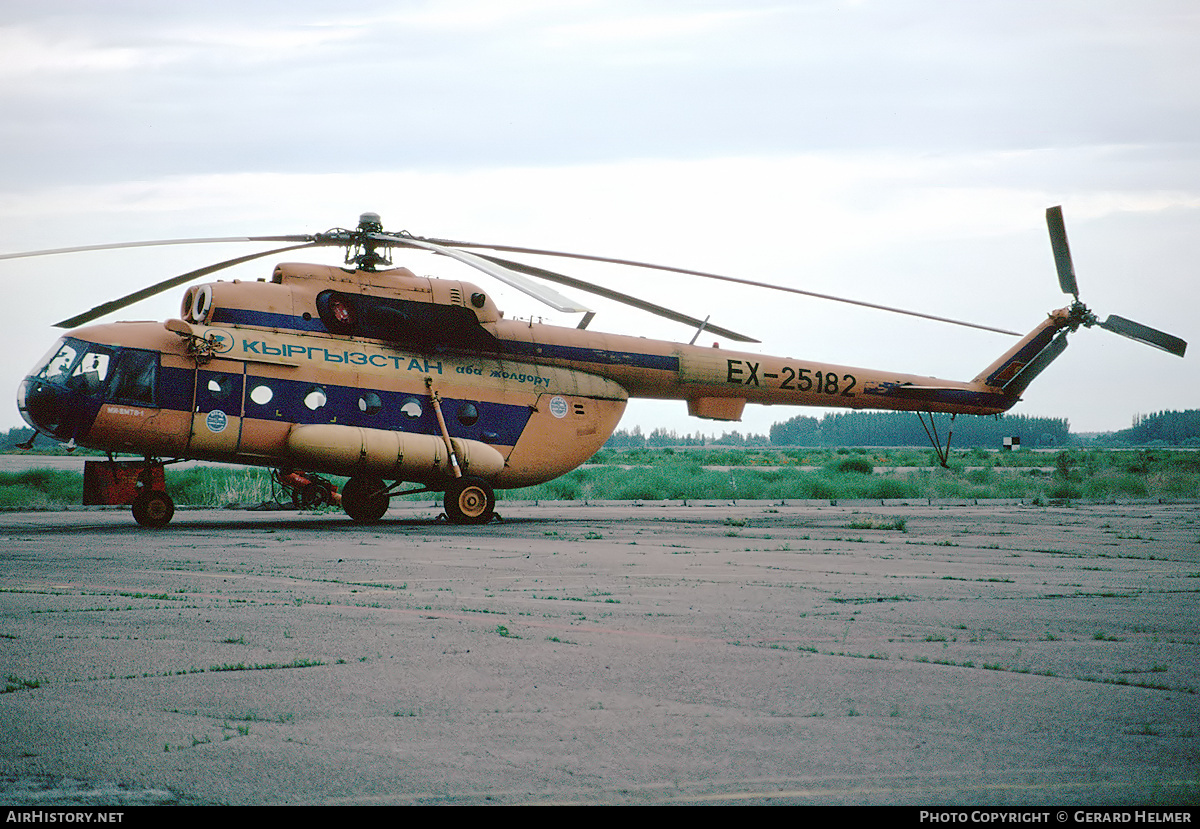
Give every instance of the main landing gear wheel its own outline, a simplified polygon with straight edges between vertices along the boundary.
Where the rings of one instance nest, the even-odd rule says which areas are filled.
[[[152,528],[160,528],[166,526],[174,515],[174,505],[172,500],[165,492],[158,490],[150,490],[141,492],[134,500],[132,506],[132,514],[139,525]]]
[[[379,478],[364,476],[356,476],[349,479],[342,491],[342,504],[344,511],[357,523],[375,523],[381,519],[389,507],[390,500],[385,483]]]
[[[450,522],[456,524],[485,524],[492,519],[495,507],[495,494],[491,486],[481,479],[473,477],[463,477],[454,480],[446,490],[444,504],[447,517]]]

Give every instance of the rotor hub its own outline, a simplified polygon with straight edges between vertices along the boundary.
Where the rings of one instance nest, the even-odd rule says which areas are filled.
[[[1098,323],[1098,319],[1094,313],[1089,310],[1083,302],[1077,299],[1071,304],[1068,310],[1068,324],[1071,331],[1075,331],[1080,327],[1092,327]]]
[[[361,213],[357,230],[352,235],[352,244],[348,246],[346,260],[347,264],[354,264],[359,270],[373,272],[381,266],[389,266],[393,263],[387,256],[378,251],[379,244],[373,235],[384,232],[380,215],[373,212]]]

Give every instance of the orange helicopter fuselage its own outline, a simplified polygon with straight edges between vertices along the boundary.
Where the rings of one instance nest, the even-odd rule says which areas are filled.
[[[984,414],[1002,413],[1012,406],[1033,376],[1021,371],[1060,339],[1068,318],[1057,311],[974,380],[959,382],[505,319],[488,295],[471,283],[420,277],[403,268],[377,272],[318,265],[278,265],[270,282],[218,282],[189,288],[178,320],[93,325],[70,332],[21,385],[19,407],[30,426],[58,438],[105,451],[273,466],[296,466],[331,474],[366,474],[438,487],[451,478],[450,448],[463,470],[499,488],[527,486],[556,478],[588,460],[615,430],[629,397],[687,400],[690,414],[715,420],[738,421],[746,403]]]

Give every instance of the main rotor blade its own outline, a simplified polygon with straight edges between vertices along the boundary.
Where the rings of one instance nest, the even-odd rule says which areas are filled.
[[[438,244],[406,237],[394,236],[387,234],[371,233],[370,238],[377,240],[425,250],[440,254],[464,263],[491,276],[563,313],[586,313],[593,310],[549,288],[526,279],[522,276],[498,264],[494,264],[481,257]]]
[[[1046,218],[1061,289],[1065,293],[1071,294],[1078,300],[1079,292],[1067,239],[1061,205],[1046,209]]]
[[[1107,319],[1097,324],[1101,327],[1125,337],[1145,343],[1180,357],[1184,356],[1187,345],[1185,341],[1177,337],[1116,315],[1110,315]]]
[[[724,328],[623,293],[612,290],[584,281],[540,268],[496,257],[479,254],[480,257],[509,269],[562,284],[607,298],[674,321],[697,327],[738,342],[757,343],[761,341]]]
[[[275,254],[322,245],[319,241],[284,247],[239,257],[182,274],[114,300],[102,304],[88,311],[57,323],[54,327],[65,328],[73,328],[150,297],[198,278],[232,266]]]
[[[42,256],[69,253],[133,248],[157,246],[244,242],[262,242],[266,241],[283,242],[313,242],[315,237],[309,235],[281,235],[283,236],[227,237],[218,237],[160,240],[102,244],[0,254],[0,260]]]
[[[499,251],[543,255],[645,268],[677,273],[818,298],[947,323],[982,330],[1014,336],[1022,336],[1018,332],[894,307],[768,283],[687,269],[623,259],[529,248],[474,243],[437,239],[438,244],[455,247],[480,248]]]

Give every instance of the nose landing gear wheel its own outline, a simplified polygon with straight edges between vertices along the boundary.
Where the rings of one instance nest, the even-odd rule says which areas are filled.
[[[446,490],[444,504],[447,517],[450,522],[456,524],[485,524],[492,519],[495,507],[495,494],[491,486],[481,479],[473,477],[462,477],[453,481]]]
[[[133,516],[139,525],[152,528],[160,528],[166,526],[174,515],[174,505],[172,500],[164,491],[153,490],[144,491],[135,498],[132,505]]]

